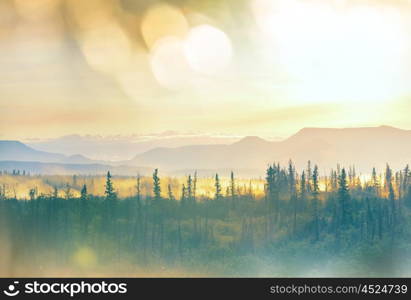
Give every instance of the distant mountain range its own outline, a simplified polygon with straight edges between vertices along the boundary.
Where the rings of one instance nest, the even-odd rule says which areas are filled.
[[[81,154],[69,156],[61,154],[36,150],[18,141],[0,141],[0,169],[4,167],[6,160],[9,167],[13,164],[23,169],[22,162],[30,162],[33,172],[43,173],[56,172],[74,173],[79,172],[102,172],[110,167],[120,174],[133,173],[140,171],[144,173],[156,168],[167,174],[187,174],[199,169],[204,174],[211,174],[216,171],[227,173],[232,169],[245,176],[263,176],[267,164],[273,162],[279,162],[285,165],[291,158],[298,169],[304,168],[309,160],[319,165],[320,170],[324,171],[335,167],[337,163],[344,166],[355,165],[358,171],[368,174],[373,166],[382,169],[388,162],[394,169],[403,168],[407,163],[411,163],[411,131],[385,126],[378,127],[348,128],[339,129],[331,128],[305,128],[283,141],[267,141],[258,137],[246,137],[233,143],[225,144],[190,145],[179,147],[159,147],[137,154],[133,159],[113,162],[91,160]]]
[[[102,161],[97,161],[91,160],[84,156],[79,154],[75,155],[67,156],[59,153],[55,153],[36,150],[18,141],[10,141],[4,140],[0,142],[0,160],[5,161],[26,161],[49,162],[53,162],[79,164],[84,164],[99,163]]]
[[[160,147],[172,148],[190,145],[230,144],[240,139],[240,137],[230,136],[220,136],[187,134],[183,134],[176,132],[165,132],[157,135],[115,136],[104,137],[98,136],[91,136],[69,135],[57,138],[44,140],[32,140],[25,143],[37,150],[64,154],[68,156],[74,155],[80,153],[88,158],[109,161],[128,160],[141,153]]]
[[[330,128],[304,128],[292,136],[280,142],[269,142],[257,137],[246,137],[235,143],[228,145],[187,146],[176,148],[157,148],[136,156],[130,163],[136,165],[156,166],[165,170],[186,169],[192,169],[196,168],[203,169],[230,168],[255,169],[263,171],[268,163],[277,162],[285,164],[292,158],[298,169],[304,168],[309,160],[318,164],[321,170],[335,168],[337,163],[347,166],[355,164],[357,170],[369,173],[373,166],[383,168],[388,162],[395,168],[401,168],[411,161],[411,131],[385,126],[378,127],[349,128],[338,129]]]
[[[0,170],[6,170],[11,173],[14,170],[26,171],[32,174],[54,174],[67,175],[72,174],[87,175],[104,174],[109,170],[118,175],[135,175],[139,173],[143,175],[149,174],[152,170],[151,168],[144,168],[133,166],[118,165],[114,166],[108,162],[91,160],[80,154],[68,156],[61,154],[36,150],[18,141],[0,141]]]

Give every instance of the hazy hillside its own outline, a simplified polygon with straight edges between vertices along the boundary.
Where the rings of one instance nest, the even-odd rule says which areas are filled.
[[[329,128],[304,128],[284,141],[278,142],[269,142],[257,137],[247,137],[238,142],[228,145],[189,146],[176,148],[158,148],[136,156],[130,163],[137,165],[149,165],[171,170],[184,168],[188,169],[199,168],[207,169],[226,168],[238,168],[263,170],[268,163],[275,161],[286,163],[289,159],[293,160],[298,168],[304,167],[309,160],[319,164],[321,168],[333,168],[337,162],[343,165],[355,164],[359,171],[368,172],[373,166],[383,167],[387,161],[395,168],[400,168],[411,161],[411,131],[385,126],[378,127],[333,129]]]
[[[77,165],[86,164],[102,165],[102,167],[83,167],[90,173],[99,170],[107,169],[108,165],[116,166],[118,172],[127,175],[143,165],[149,169],[159,168],[163,173],[174,174],[192,173],[197,170],[206,175],[219,171],[227,173],[231,170],[237,170],[238,175],[251,176],[264,175],[264,170],[267,164],[275,161],[284,164],[291,158],[298,169],[305,167],[308,160],[318,164],[322,170],[334,168],[337,162],[345,166],[354,164],[359,172],[368,173],[372,167],[383,168],[387,161],[395,169],[401,168],[411,161],[411,131],[385,126],[379,127],[349,128],[338,129],[330,128],[305,128],[285,140],[278,142],[271,142],[255,136],[246,137],[231,144],[191,145],[180,147],[160,147],[138,154],[131,160],[120,160],[116,162],[93,161],[81,155],[66,156],[61,154],[39,151],[16,141],[0,141],[0,161],[22,161],[64,163],[65,167],[61,169],[65,172],[79,170],[79,167],[70,167],[69,164]],[[61,167],[39,166],[36,170],[43,172],[59,171]],[[94,151],[103,151],[98,146]],[[115,147],[127,147],[120,144]],[[128,170],[125,165],[132,168]]]
[[[240,138],[227,136],[187,135],[179,134],[175,132],[166,132],[161,134],[149,136],[118,136],[108,137],[71,135],[58,138],[38,141],[28,141],[27,144],[37,149],[45,151],[50,151],[67,155],[74,155],[80,153],[92,159],[105,160],[128,160],[132,158],[136,155],[160,147],[178,147],[190,145],[231,144]]]
[[[130,162],[134,165],[144,165],[155,166],[166,170],[189,169],[197,168],[202,169],[238,168],[255,169],[264,169],[265,165],[265,159],[272,153],[272,149],[275,143],[271,143],[255,137],[246,137],[240,141],[230,145],[197,145],[174,148],[159,148],[151,150],[143,154],[137,156]]]
[[[61,154],[39,151],[29,147],[22,143],[18,141],[0,141],[0,160],[30,161],[54,162],[63,160],[67,157]]]
[[[91,160],[84,156],[79,154],[70,156],[63,155],[63,154],[40,151],[32,148],[18,141],[6,141],[0,141],[0,161],[25,161],[48,162],[70,163],[77,164],[90,164],[101,163],[101,161],[95,161]]]

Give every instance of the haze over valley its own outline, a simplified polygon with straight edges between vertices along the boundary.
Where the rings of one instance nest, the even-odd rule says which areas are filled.
[[[388,163],[395,168],[401,168],[411,161],[411,131],[387,126],[377,127],[347,128],[304,128],[286,139],[278,141],[269,141],[256,136],[238,137],[219,137],[203,136],[177,137],[158,137],[152,141],[131,142],[123,139],[88,139],[78,136],[67,137],[41,142],[32,142],[28,145],[17,141],[0,141],[0,170],[25,169],[35,174],[101,174],[110,169],[115,175],[133,175],[137,173],[148,174],[155,168],[159,168],[163,173],[181,175],[192,173],[196,170],[201,174],[209,176],[219,171],[226,175],[232,170],[243,176],[263,176],[266,165],[275,162],[285,164],[291,159],[299,169],[304,168],[309,160],[319,165],[325,171],[336,167],[337,163],[343,166],[353,166],[364,174],[369,174],[373,167],[382,168]],[[118,157],[118,160],[93,160],[86,156],[97,157],[99,153],[110,153],[111,157]],[[47,148],[73,154],[69,155],[54,152],[42,151]]]

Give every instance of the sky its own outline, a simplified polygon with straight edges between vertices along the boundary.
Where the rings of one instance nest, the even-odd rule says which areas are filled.
[[[408,113],[411,108],[411,0],[182,0],[166,1],[144,0],[14,0],[0,0],[0,139],[24,139],[51,138],[70,134],[113,135],[147,134],[168,131],[215,134],[286,137],[305,127],[347,127],[389,125],[411,130],[411,120]]]

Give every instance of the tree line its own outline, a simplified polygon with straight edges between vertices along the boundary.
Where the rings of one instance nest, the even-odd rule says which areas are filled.
[[[354,167],[344,168],[338,166],[326,176],[320,176],[318,166],[308,162],[307,168],[299,174],[291,161],[283,168],[278,162],[267,166],[263,196],[257,197],[253,192],[252,187],[239,189],[233,171],[224,193],[219,174],[214,176],[214,196],[199,195],[197,184],[197,174],[189,175],[177,199],[170,184],[162,191],[159,171],[155,169],[152,176],[152,193],[142,195],[140,175],[135,178],[135,196],[119,199],[111,173],[107,172],[104,196],[96,196],[88,193],[87,185],[83,184],[79,198],[72,195],[68,184],[63,197],[59,195],[57,187],[50,195],[38,194],[35,188],[29,191],[29,199],[19,201],[0,190],[0,206],[1,234],[8,236],[12,254],[10,268],[13,273],[13,265],[24,262],[36,269],[47,261],[70,262],[70,257],[80,247],[90,247],[101,260],[115,264],[126,258],[133,264],[147,266],[160,263],[175,264],[201,263],[253,256],[265,256],[284,251],[310,251],[313,247],[325,255],[347,254],[360,247],[369,247],[384,255],[398,245],[410,246],[411,173],[408,166],[396,173],[387,165],[383,174],[378,174],[374,167],[368,180],[361,180]]]

